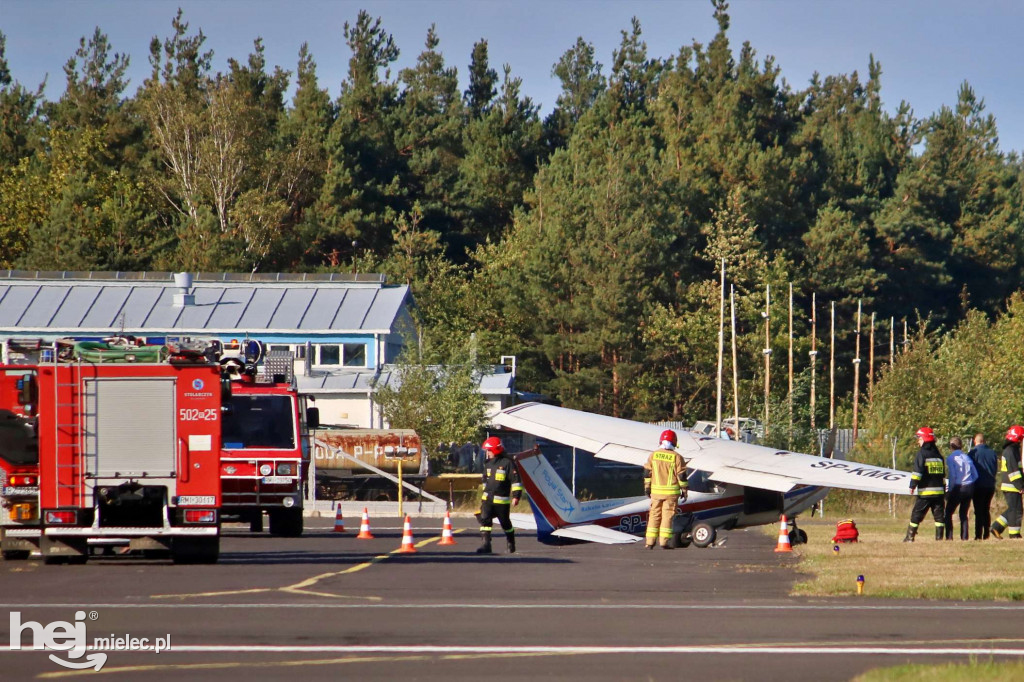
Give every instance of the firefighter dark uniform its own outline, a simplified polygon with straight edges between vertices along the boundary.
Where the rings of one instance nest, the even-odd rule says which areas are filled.
[[[923,427],[916,432],[921,447],[915,458],[911,476],[910,487],[911,493],[917,496],[911,515],[910,523],[903,542],[913,542],[917,533],[919,524],[930,509],[934,520],[936,540],[944,540],[944,529],[945,461],[935,444],[934,432],[929,427]]]
[[[1005,531],[1010,539],[1021,539],[1022,509],[1022,491],[1024,491],[1024,473],[1021,461],[1021,442],[1024,437],[1024,427],[1015,424],[1008,431],[999,464],[1001,486],[1007,508],[995,521],[991,528],[991,534],[1000,539]]]
[[[645,538],[646,549],[653,549],[656,543],[665,549],[672,548],[672,522],[680,496],[686,498],[687,484],[685,461],[675,449],[677,442],[675,431],[667,430],[661,434],[661,447],[650,454],[644,466],[645,472],[644,486],[645,492],[651,498],[651,502]]]
[[[484,465],[482,480],[481,506],[478,514],[482,543],[476,551],[482,554],[492,554],[491,538],[492,532],[492,519],[497,518],[505,534],[509,553],[516,552],[515,532],[510,519],[510,506],[518,503],[523,491],[517,466],[514,460],[506,454],[498,437],[490,437],[483,443],[482,448],[488,455]]]

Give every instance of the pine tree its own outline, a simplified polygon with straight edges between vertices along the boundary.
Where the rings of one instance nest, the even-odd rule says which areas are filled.
[[[397,83],[391,79],[390,67],[400,53],[391,35],[384,30],[379,19],[373,20],[367,12],[361,10],[354,24],[344,25],[344,38],[352,53],[346,79],[342,84],[337,117],[327,139],[328,170],[320,197],[315,207],[316,221],[313,226],[314,250],[310,255],[312,262],[332,265],[353,258],[358,249],[368,249],[386,255],[392,240],[391,229],[396,215],[410,208],[403,180],[407,166],[395,145],[396,110],[398,99]]]
[[[546,141],[550,151],[563,147],[567,142],[580,118],[592,107],[597,98],[607,87],[606,79],[601,73],[602,65],[594,59],[594,46],[579,37],[573,47],[566,51],[552,69],[552,74],[558,78],[561,84],[562,90],[556,101],[554,109],[544,121]]]

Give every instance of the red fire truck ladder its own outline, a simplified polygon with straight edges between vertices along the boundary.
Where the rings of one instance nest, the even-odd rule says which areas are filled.
[[[55,471],[58,506],[85,507],[85,417],[85,398],[86,390],[83,377],[83,366],[81,360],[76,359],[73,363],[61,363],[54,353],[54,443],[57,456]]]

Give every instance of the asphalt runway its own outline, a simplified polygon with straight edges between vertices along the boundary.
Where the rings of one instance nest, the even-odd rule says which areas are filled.
[[[216,566],[182,566],[124,558],[94,559],[84,566],[45,566],[37,561],[0,563],[0,604],[9,617],[0,622],[0,679],[60,679],[84,674],[58,665],[41,651],[11,651],[11,645],[31,645],[33,620],[41,630],[59,620],[83,629],[88,644],[99,637],[146,638],[151,648],[158,638],[171,648],[164,652],[109,650],[101,670],[83,673],[111,679],[218,679],[243,677],[249,682],[286,678],[382,680],[408,679],[711,680],[847,680],[869,668],[915,662],[1019,659],[1024,653],[1024,604],[977,602],[886,601],[862,597],[826,599],[791,598],[786,595],[799,574],[795,555],[774,553],[774,539],[757,530],[730,532],[725,547],[648,552],[636,545],[550,547],[521,536],[517,555],[504,554],[504,539],[495,539],[496,556],[475,556],[478,540],[468,520],[456,520],[456,547],[438,546],[439,520],[414,520],[416,554],[398,554],[401,532],[397,519],[373,520],[374,540],[358,540],[350,519],[347,534],[331,533],[331,520],[310,520],[303,538],[282,539],[228,529]],[[11,623],[15,617],[24,631],[11,642]],[[62,654],[61,659],[79,664],[94,652],[75,658]]]

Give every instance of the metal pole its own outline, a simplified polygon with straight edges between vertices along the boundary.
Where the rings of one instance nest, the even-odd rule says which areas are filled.
[[[573,497],[576,497],[576,478],[577,454],[576,449],[574,446],[572,449],[572,491]]]
[[[834,429],[835,409],[835,302],[831,302],[831,318],[830,341],[830,398],[829,429]]]
[[[398,512],[400,520],[404,518],[403,507],[404,490],[403,483],[403,477],[402,460],[400,457],[398,460]]]
[[[874,365],[875,347],[875,314],[873,311],[871,315],[869,362],[868,395],[869,407],[873,404]]]
[[[811,352],[807,354],[811,355],[811,430],[816,438],[818,433],[814,427],[815,381],[818,370],[817,366],[818,352],[818,317],[817,292],[811,293]]]
[[[858,305],[856,329],[856,348],[855,357],[853,361],[854,365],[853,409],[853,440],[856,441],[858,433],[859,401],[859,379],[861,358],[860,357],[861,325],[861,318],[862,314],[861,301],[858,301]]]
[[[810,397],[810,427],[812,431],[817,437],[816,428],[816,419],[815,415],[816,405],[816,356],[818,352],[816,348],[816,291],[812,295],[812,324],[811,349],[809,353],[810,359],[811,376]]]
[[[765,369],[764,388],[764,429],[766,438],[770,429],[770,357],[771,353],[770,332],[770,285],[766,285],[766,299],[764,315],[766,340],[763,352],[764,356]]]
[[[894,362],[894,345],[895,347],[894,338],[894,318],[895,317],[891,316],[890,321],[890,333],[889,356],[889,364],[891,369]]]
[[[788,399],[789,421],[789,432],[788,447],[792,448],[793,432],[793,374],[794,370],[793,345],[793,286],[791,282],[789,284],[789,305],[788,326],[789,342],[788,365]]]
[[[734,440],[740,441],[740,435],[738,426],[739,422],[738,395],[738,373],[737,352],[736,329],[736,319],[734,295],[734,288],[730,284],[730,296],[731,328],[732,332],[731,336],[732,356],[733,384],[733,407],[734,415],[733,436]]]
[[[723,372],[724,338],[725,284],[725,260],[723,257],[721,267],[720,310],[720,316],[718,332],[718,350],[716,410],[716,431],[720,436],[722,428],[722,412],[723,398],[722,394]]]

